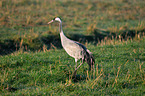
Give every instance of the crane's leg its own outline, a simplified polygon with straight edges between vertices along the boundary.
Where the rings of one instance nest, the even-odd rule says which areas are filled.
[[[75,64],[76,62],[75,69],[75,71],[77,67],[77,63],[78,59],[75,59]]]
[[[77,64],[78,59],[75,59],[75,64],[76,62],[75,68],[75,72],[74,70],[73,76],[76,76]]]
[[[94,65],[89,65],[89,71],[90,71],[94,69]]]
[[[83,58],[82,60],[82,62],[77,68],[77,61],[76,63],[75,70],[73,74],[73,76],[76,76],[77,70],[84,62]]]

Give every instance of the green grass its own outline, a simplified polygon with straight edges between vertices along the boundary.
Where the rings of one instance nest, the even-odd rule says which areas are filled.
[[[10,0],[1,0],[0,3],[0,9],[1,7],[0,16],[0,42],[6,42],[6,40],[13,40],[14,42],[13,46],[19,45],[19,44],[21,40],[19,39],[25,39],[22,44],[30,49],[37,49],[35,50],[41,49],[41,46],[35,47],[37,46],[31,46],[32,45],[36,45],[35,42],[30,42],[33,40],[45,37],[45,36],[49,36],[50,33],[55,35],[58,34],[58,24],[54,23],[50,25],[45,25],[56,16],[62,17],[61,18],[63,22],[63,28],[66,35],[72,34],[93,35],[94,35],[91,29],[89,28],[97,28],[113,32],[115,32],[119,30],[136,30],[138,31],[144,29],[145,23],[145,13],[144,15],[145,6],[144,8],[145,2],[142,0],[130,0],[132,1],[120,0],[119,1],[113,0],[108,1],[104,0],[99,1],[93,0],[90,1],[86,0],[69,1],[63,0],[58,0],[54,1],[48,0],[20,0],[18,1],[14,0],[8,1]],[[43,45],[43,42],[40,44]],[[40,39],[39,42],[41,41]]]
[[[77,73],[81,78],[76,82],[71,79],[71,75],[74,70],[74,59],[69,56],[63,49],[49,50],[46,52],[27,52],[23,53],[19,52],[16,52],[10,55],[1,56],[0,61],[1,61],[0,65],[1,71],[0,75],[1,81],[0,85],[1,91],[0,90],[1,95],[139,95],[145,95],[145,76],[144,78],[145,70],[145,62],[144,64],[145,58],[145,38],[142,38],[139,40],[123,42],[120,42],[120,44],[102,45],[95,46],[90,44],[86,45],[93,53],[96,59],[95,68],[94,72],[88,72],[88,65],[85,63],[81,66]],[[18,89],[15,91],[10,92],[6,89],[10,87]]]
[[[145,95],[145,35],[144,37],[145,29],[145,4],[144,0],[107,0],[59,0],[1,0],[0,3],[0,69],[0,94],[3,95],[59,95],[65,96],[76,95],[84,96],[101,95],[126,95],[141,96]],[[75,67],[74,58],[70,57],[61,46],[57,23],[52,23],[50,26],[45,24],[57,16],[61,17],[63,24],[63,29],[66,36],[74,40],[76,40],[84,44],[93,54],[95,58],[95,69],[91,72],[88,71],[88,65],[85,63],[77,70],[77,80],[70,79]]]

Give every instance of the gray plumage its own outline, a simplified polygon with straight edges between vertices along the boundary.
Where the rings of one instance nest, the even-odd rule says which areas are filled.
[[[87,62],[89,66],[89,70],[92,70],[90,69],[94,68],[94,64],[95,62],[94,58],[92,54],[85,46],[78,42],[71,40],[64,35],[62,28],[62,23],[60,19],[60,18],[57,17],[52,20],[53,21],[48,22],[48,24],[54,22],[54,21],[58,21],[59,22],[60,32],[61,43],[66,52],[72,57],[75,58],[76,65],[75,66],[75,70],[73,75],[76,76],[76,72],[77,70],[84,62],[85,61]],[[77,61],[81,59],[82,61],[82,62],[77,68]]]

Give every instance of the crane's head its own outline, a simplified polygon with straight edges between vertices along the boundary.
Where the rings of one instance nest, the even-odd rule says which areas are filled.
[[[54,19],[47,23],[48,24],[49,24],[55,21],[61,22],[61,19],[59,17],[55,17]]]

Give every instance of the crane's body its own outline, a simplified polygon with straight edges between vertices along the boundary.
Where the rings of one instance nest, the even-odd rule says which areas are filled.
[[[84,57],[84,49],[80,46],[81,44],[72,40],[68,39],[63,33],[62,31],[60,34],[61,39],[61,43],[63,47],[68,54],[76,59],[80,59]]]
[[[92,54],[85,46],[78,42],[71,40],[64,35],[62,28],[62,23],[60,19],[60,18],[57,17],[55,18],[47,24],[54,22],[54,21],[58,21],[60,23],[59,28],[60,26],[60,33],[61,43],[66,52],[72,57],[75,58],[75,62],[76,62],[74,75],[76,75],[76,73],[77,69],[84,63],[85,60],[88,64],[89,66],[89,69],[93,68],[94,66],[95,61],[93,56],[92,55]],[[82,63],[77,67],[77,61],[79,60],[82,59]]]

